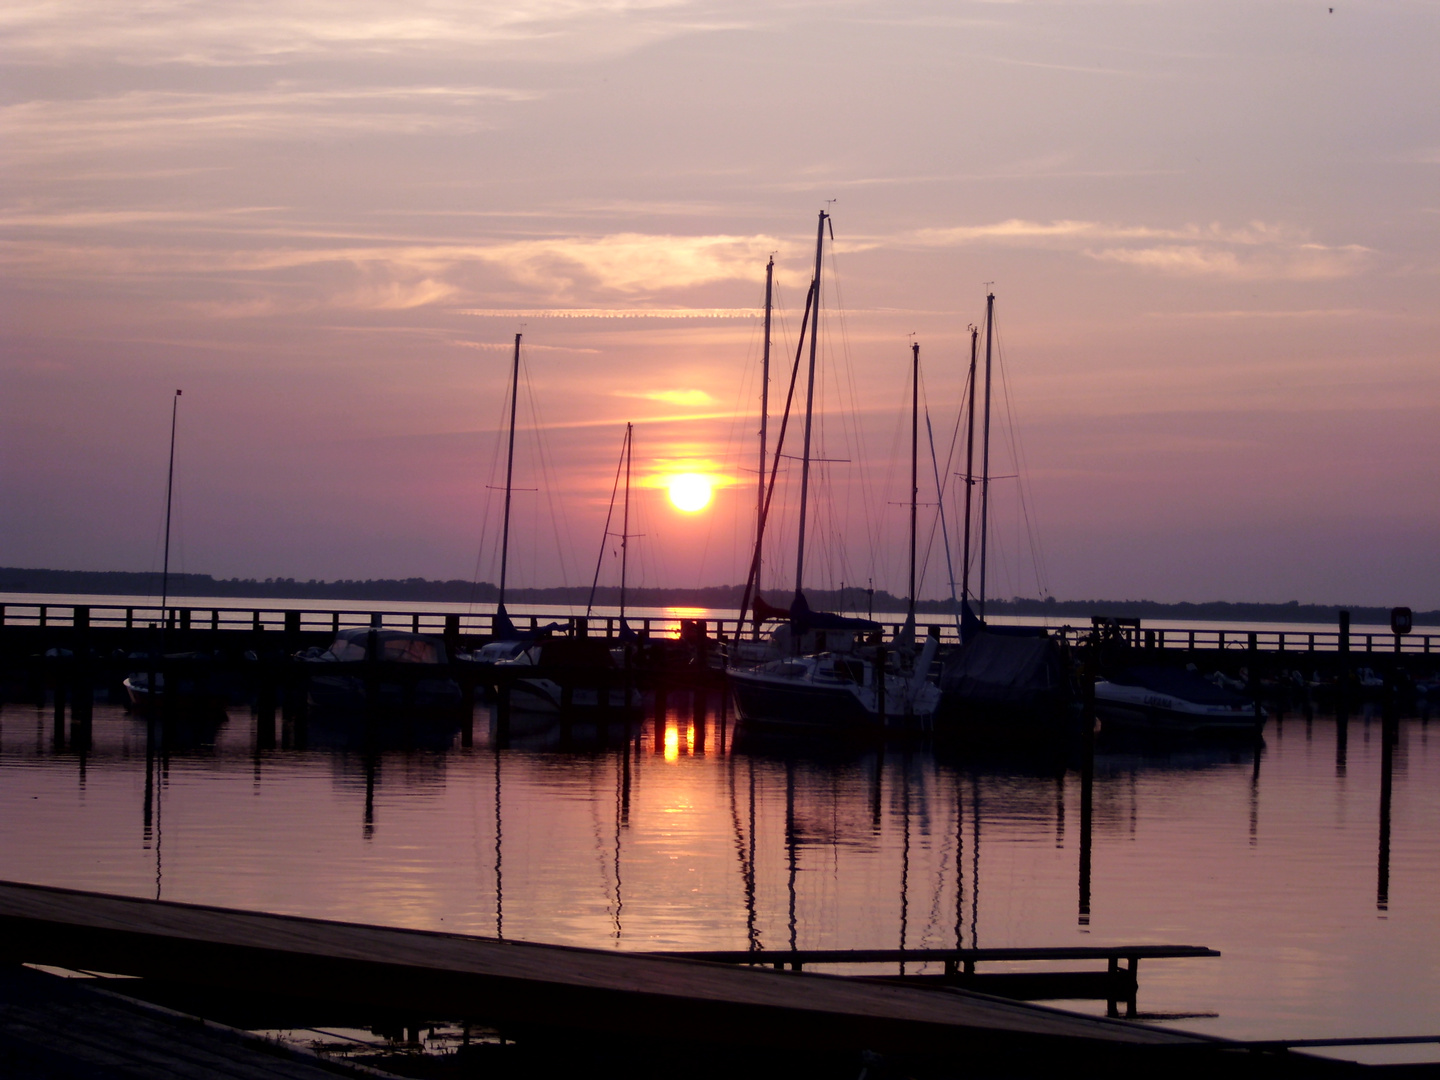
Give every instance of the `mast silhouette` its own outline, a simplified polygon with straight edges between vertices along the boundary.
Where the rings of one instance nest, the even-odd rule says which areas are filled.
[[[969,603],[969,575],[971,560],[971,528],[974,476],[973,468],[975,411],[978,329],[972,323],[971,328],[971,350],[968,383],[969,395],[968,410],[966,466],[964,479],[965,485],[965,506],[962,574],[962,602]]]
[[[990,476],[990,434],[991,412],[993,319],[994,293],[987,290],[986,307],[985,392],[985,402],[983,426],[983,456],[981,490],[979,616],[983,622],[985,615],[987,557],[988,551],[988,519]]]
[[[164,549],[162,569],[162,592],[161,619],[162,633],[168,622],[168,581],[172,512],[173,482],[178,406],[178,400],[182,393],[181,389],[176,389],[172,401],[172,424],[170,436],[169,461],[167,476],[166,515]]]
[[[758,551],[763,541],[766,481],[765,476],[768,424],[768,399],[772,317],[774,259],[772,254],[766,266],[766,278],[762,362],[762,404],[759,435],[759,463],[757,473],[758,492],[757,497],[756,546]],[[760,577],[761,566],[757,564],[756,569],[755,589],[758,594],[761,586]],[[743,622],[743,610],[740,615]]]
[[[625,624],[628,554],[628,540],[630,536],[628,529],[631,477],[631,464],[633,449],[633,423],[627,422],[625,441],[625,488],[624,507],[622,519],[621,551],[620,617],[622,629]]]
[[[816,254],[812,287],[813,299],[810,310],[811,328],[809,348],[805,422],[804,429],[795,590],[797,597],[801,595],[805,549],[809,478],[810,474],[814,392],[821,290],[822,255],[825,224],[829,216],[824,210],[818,214]]]
[[[497,613],[503,613],[508,565],[508,551],[510,528],[516,422],[516,409],[518,394],[518,377],[522,336],[518,331],[515,335],[512,371],[512,378],[505,495],[502,540],[502,554],[498,594]]]
[[[918,412],[919,342],[912,342],[912,423],[911,490],[909,525],[909,587],[907,613],[907,621],[913,623],[916,612],[916,548],[918,493]]]

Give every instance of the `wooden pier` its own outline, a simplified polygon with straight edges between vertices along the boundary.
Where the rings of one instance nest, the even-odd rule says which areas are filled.
[[[0,882],[0,960],[122,975],[205,991],[338,1004],[374,1014],[458,1018],[497,1026],[520,1040],[585,1040],[598,1045],[679,1045],[698,1055],[710,1046],[751,1059],[831,1061],[864,1053],[963,1065],[966,1074],[1025,1075],[1063,1063],[1069,1075],[1138,1075],[1156,1070],[1211,1075],[1220,1067],[1277,1072],[1327,1070],[1326,1064],[1285,1052],[1257,1055],[1221,1040],[1024,1004],[957,989],[936,990],[820,974],[783,972],[678,957],[533,944],[170,903]]]

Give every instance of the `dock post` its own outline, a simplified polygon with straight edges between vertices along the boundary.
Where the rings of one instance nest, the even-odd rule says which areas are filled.
[[[461,693],[461,745],[465,748],[473,747],[473,739],[474,717],[476,694],[475,680],[471,675],[462,673],[462,677],[460,681]]]
[[[707,729],[708,692],[703,686],[696,688],[693,692],[692,722],[695,730],[695,753],[700,756],[705,755]]]
[[[1081,806],[1081,832],[1079,860],[1079,893],[1078,924],[1086,927],[1090,921],[1091,887],[1092,827],[1095,732],[1096,715],[1095,698],[1095,670],[1093,656],[1086,659],[1082,676],[1083,705],[1082,709]]]
[[[573,732],[573,702],[574,688],[573,681],[566,675],[562,675],[560,682],[559,722],[559,734],[561,746],[568,747],[571,741]]]
[[[885,723],[886,713],[885,690],[886,662],[886,651],[883,643],[877,646],[874,668],[877,716],[879,724],[883,727]]]
[[[55,750],[63,749],[65,742],[65,726],[66,674],[63,660],[57,657],[53,666],[54,678],[53,705],[53,739]]]
[[[511,698],[510,694],[512,681],[508,675],[503,675],[496,679],[496,703],[495,707],[496,729],[496,748],[504,748],[508,746],[511,726]]]
[[[663,754],[664,750],[667,704],[667,688],[664,683],[658,683],[655,689],[654,720],[654,744],[653,749],[656,754]]]
[[[287,653],[293,653],[299,650],[301,627],[301,612],[297,610],[287,610],[284,614],[284,648]]]
[[[1349,610],[1341,610],[1338,614],[1339,630],[1337,648],[1339,655],[1339,670],[1337,682],[1337,709],[1343,705],[1348,713],[1349,695],[1350,667],[1349,655],[1350,651],[1350,626],[1351,616]]]

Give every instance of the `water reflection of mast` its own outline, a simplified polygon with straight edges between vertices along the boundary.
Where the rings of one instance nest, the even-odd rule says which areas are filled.
[[[755,849],[755,782],[753,761],[747,762],[749,778],[749,828],[748,842],[741,824],[735,787],[735,758],[731,756],[729,764],[730,801],[737,856],[740,867],[746,912],[747,948],[751,951],[759,951],[760,947],[756,913]]]
[[[496,904],[496,939],[503,939],[503,909],[502,864],[501,759],[500,753],[495,751],[495,779],[494,783],[495,803],[495,870]]]
[[[899,948],[903,951],[907,944],[908,918],[908,880],[910,856],[910,809],[909,756],[907,753],[902,760],[903,775],[901,784],[902,838],[900,892],[900,923]],[[902,960],[900,967],[900,974],[905,975],[905,966]]]
[[[972,811],[973,825],[971,911],[970,933],[971,937],[971,948],[978,948],[978,918],[980,851],[980,788],[978,776],[972,778]]]
[[[622,935],[622,920],[623,904],[621,882],[621,836],[622,826],[628,814],[628,778],[629,744],[627,739],[623,753],[623,764],[617,774],[616,813],[614,840],[615,909],[614,916],[615,936],[618,943]]]
[[[955,872],[956,880],[956,911],[955,940],[957,949],[964,947],[963,919],[964,915],[964,796],[962,775],[957,771],[955,776],[956,838]]]
[[[792,952],[798,949],[796,912],[797,900],[797,839],[795,821],[795,791],[794,764],[792,760],[786,760],[786,817],[785,830],[788,866],[788,923],[790,948]]]

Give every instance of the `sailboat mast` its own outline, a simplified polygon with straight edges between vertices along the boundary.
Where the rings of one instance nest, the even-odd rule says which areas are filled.
[[[918,404],[919,342],[912,342],[912,433],[910,514],[909,529],[909,586],[907,616],[913,620],[916,608],[916,551],[918,488]]]
[[[625,618],[628,560],[628,523],[630,502],[631,464],[633,449],[633,424],[627,422],[625,442],[625,494],[622,520],[621,553],[620,620],[623,627]]]
[[[503,609],[508,567],[508,552],[512,493],[519,364],[520,360],[521,333],[515,334],[512,370],[512,388],[508,440],[507,464],[502,543],[502,552],[499,585],[498,607]]]
[[[795,593],[800,594],[803,581],[803,574],[812,434],[813,409],[820,301],[823,240],[827,212],[821,211],[818,218],[816,254],[812,288],[813,302],[811,309],[811,330],[809,355],[805,423],[804,430]]]
[[[966,463],[964,480],[965,486],[965,505],[962,574],[962,601],[969,602],[969,573],[971,561],[971,527],[974,475],[973,465],[974,443],[978,329],[973,324],[970,328],[971,334],[971,353],[968,380],[968,410]]]
[[[772,255],[767,263],[766,275],[762,362],[762,394],[759,436],[759,464],[757,472],[757,534],[756,545],[758,551],[763,541],[764,508],[766,483],[765,475],[768,425],[768,399],[773,297],[773,276],[774,260]],[[760,588],[759,571],[761,567],[757,566],[755,589],[758,594]]]
[[[176,424],[178,412],[178,400],[183,392],[177,388],[172,399],[172,426],[170,435],[169,462],[167,476],[166,514],[164,549],[162,569],[162,589],[161,624],[163,628],[168,621],[168,614],[166,610],[168,602],[168,573],[170,546],[174,464],[176,436]]]
[[[987,554],[988,550],[988,514],[990,475],[990,433],[991,411],[993,319],[994,293],[987,291],[985,370],[985,404],[983,426],[983,449],[980,538],[980,555],[979,616],[983,621],[985,614]]]

